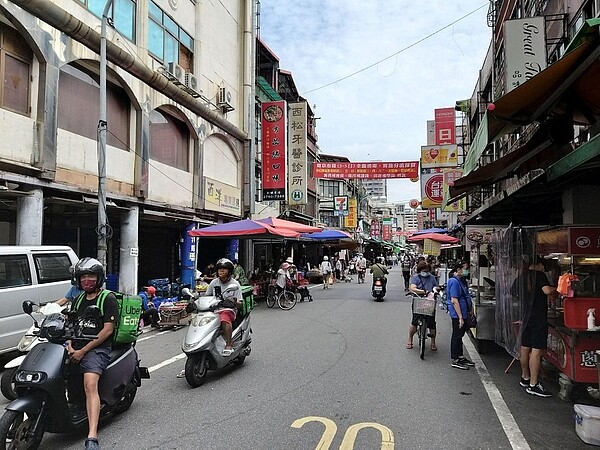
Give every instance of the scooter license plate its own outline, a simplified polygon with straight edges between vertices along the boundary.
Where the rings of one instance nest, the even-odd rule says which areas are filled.
[[[150,373],[147,367],[139,367],[140,375],[141,378],[144,379],[150,379]]]
[[[376,291],[382,291],[382,286],[375,286],[374,289]]]

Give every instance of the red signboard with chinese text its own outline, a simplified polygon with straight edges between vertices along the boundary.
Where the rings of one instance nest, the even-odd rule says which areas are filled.
[[[409,162],[328,162],[317,162],[313,163],[313,175],[316,178],[333,179],[376,179],[399,178],[418,178],[419,170],[419,161],[411,161]]]
[[[286,200],[286,156],[287,152],[286,125],[286,101],[277,101],[275,102],[266,102],[261,105],[262,129],[262,178],[263,200],[267,201],[278,200]]]
[[[547,346],[543,356],[572,381],[583,383],[598,383],[598,372],[595,365],[595,351],[598,347],[598,338],[593,335],[579,335],[576,340],[571,335],[558,330],[551,326],[548,327]]]
[[[435,145],[439,145],[456,144],[455,112],[454,108],[443,108],[434,110],[435,118]]]
[[[373,237],[379,237],[380,233],[380,224],[379,220],[375,219],[372,219],[371,221],[370,230],[370,235]]]
[[[569,227],[569,253],[573,255],[600,255],[600,227]]]

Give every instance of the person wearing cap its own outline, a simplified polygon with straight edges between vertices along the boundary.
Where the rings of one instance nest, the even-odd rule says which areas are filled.
[[[143,287],[141,292],[138,294],[142,300],[142,310],[141,319],[145,325],[150,324],[152,328],[157,328],[160,320],[158,311],[155,306],[152,300],[156,295],[156,289],[152,285],[147,287]]]
[[[329,257],[325,255],[321,264],[320,265],[320,269],[323,276],[323,289],[329,289],[329,280],[332,275],[333,272],[331,263],[329,261]]]
[[[292,267],[289,262],[285,261],[281,265],[277,273],[276,285],[280,293],[287,286],[288,282],[292,283],[291,275],[289,269]]]
[[[290,278],[294,283],[297,282],[298,269],[297,269],[296,265],[295,265],[292,257],[287,257],[287,258],[285,262],[289,264],[288,273],[289,271]]]

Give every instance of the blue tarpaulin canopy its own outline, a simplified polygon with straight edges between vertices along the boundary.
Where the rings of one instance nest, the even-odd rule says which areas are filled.
[[[318,240],[327,240],[346,239],[350,239],[353,237],[346,232],[339,230],[324,230],[324,231],[313,233],[303,233],[301,237]]]
[[[426,229],[417,231],[413,233],[412,232],[412,236],[417,235],[428,233],[433,233],[444,234],[448,232],[448,229],[438,228],[429,228],[431,229]]]

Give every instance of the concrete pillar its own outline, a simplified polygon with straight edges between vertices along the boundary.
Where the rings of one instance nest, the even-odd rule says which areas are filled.
[[[20,197],[17,202],[17,214],[16,245],[28,245],[30,246],[42,244],[43,218],[43,212],[44,202],[42,189],[33,189],[29,191],[30,195]]]
[[[128,294],[136,294],[139,292],[137,284],[138,282],[138,262],[139,242],[138,238],[139,224],[139,208],[133,205],[129,210],[121,214],[121,230],[119,280],[119,286],[120,292]],[[144,255],[147,257],[152,257],[152,255]]]

